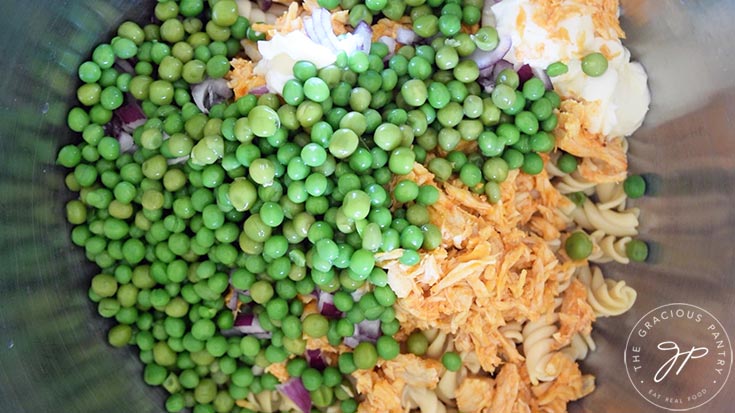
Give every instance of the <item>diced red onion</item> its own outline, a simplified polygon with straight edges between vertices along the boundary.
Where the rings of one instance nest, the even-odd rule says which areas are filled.
[[[314,19],[309,17],[305,17],[303,20],[303,25],[307,36],[312,40],[320,44],[321,44],[321,42],[318,36],[314,26],[315,24]]]
[[[351,296],[355,302],[356,302],[367,292],[362,289],[357,289],[351,293]]]
[[[315,20],[314,27],[317,34],[326,44],[321,43],[336,52],[340,51],[339,42],[335,34],[334,34],[331,22],[331,13],[323,8],[317,8],[312,11],[312,16]]]
[[[508,36],[501,36],[497,47],[491,51],[483,51],[478,48],[468,57],[475,61],[480,69],[486,68],[491,66],[503,59],[510,49],[512,45],[512,39]]]
[[[373,32],[371,27],[364,21],[360,21],[355,29],[352,34],[357,37],[357,43],[356,50],[362,51],[369,54],[370,50],[372,41],[372,36]]]
[[[545,70],[533,67],[532,69],[534,76],[535,76],[541,80],[544,84],[545,88],[548,90],[552,90],[553,88],[552,82]]]
[[[252,314],[239,313],[234,322],[233,330],[238,333],[246,335],[251,335],[260,338],[271,338],[271,333],[265,330],[259,323],[258,319]]]
[[[191,157],[187,155],[187,156],[178,157],[176,158],[167,159],[167,163],[168,165],[172,165],[181,164],[187,162],[190,158]]]
[[[262,95],[269,92],[267,86],[263,85],[250,90],[249,93],[258,96]]]
[[[369,341],[375,343],[381,333],[379,320],[363,320],[363,321],[355,325],[355,331],[353,335],[344,339],[344,344],[352,348],[356,347],[360,342]]]
[[[326,292],[320,291],[318,294],[317,303],[317,307],[320,313],[325,316],[330,317],[340,317],[342,313],[334,306],[333,295]]]
[[[483,88],[483,89],[486,93],[490,93],[494,90],[495,86],[495,82],[492,77],[488,76],[486,77],[482,77],[478,78],[478,82]]]
[[[513,65],[509,62],[505,60],[499,60],[493,67],[492,75],[492,79],[495,80],[500,73],[502,71],[506,69],[513,69]]]
[[[519,81],[521,86],[528,80],[532,78],[534,74],[532,70],[530,65],[526,64],[525,64],[518,68],[517,72],[519,77]]]
[[[115,61],[115,66],[118,72],[131,74],[135,74],[134,64],[135,58],[130,59],[119,59]]]
[[[396,33],[396,40],[397,42],[405,45],[409,45],[413,44],[419,40],[418,35],[412,30],[403,28],[399,28]]]
[[[266,12],[271,8],[272,4],[272,0],[257,0],[257,3],[261,10],[265,12]]]
[[[132,103],[123,106],[116,110],[115,114],[121,121],[123,130],[131,132],[146,122],[146,117],[141,108],[137,103]]]
[[[300,378],[292,378],[284,383],[277,385],[276,388],[279,392],[292,401],[299,409],[303,413],[307,413],[311,412],[312,402],[309,392],[305,388]]]
[[[134,152],[136,148],[133,137],[127,132],[122,131],[118,134],[117,138],[119,142],[120,146],[120,151],[123,153]]]
[[[312,350],[306,350],[306,359],[310,367],[314,368],[318,370],[323,370],[327,367],[327,363],[325,359],[321,350],[316,349]]]
[[[193,101],[202,113],[208,114],[210,108],[216,104],[232,97],[233,93],[227,84],[226,79],[206,79],[206,80],[191,87],[191,93]]]
[[[385,59],[387,59],[395,53],[396,45],[396,40],[391,37],[387,36],[382,36],[377,40],[384,44],[389,47],[388,48],[389,52]]]

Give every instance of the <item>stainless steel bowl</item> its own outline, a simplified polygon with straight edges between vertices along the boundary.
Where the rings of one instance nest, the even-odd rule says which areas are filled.
[[[0,83],[0,223],[0,412],[160,412],[164,394],[141,383],[141,365],[131,350],[113,350],[105,344],[106,323],[98,317],[85,292],[94,269],[85,263],[84,254],[70,243],[62,203],[69,195],[64,189],[63,172],[53,164],[59,146],[76,138],[65,128],[66,113],[74,99],[76,68],[96,42],[109,37],[123,19],[145,20],[154,1],[102,0],[53,1],[30,0],[4,3],[0,15],[2,73]],[[735,17],[735,3],[731,0],[688,1],[660,0],[623,0],[622,21],[628,36],[627,45],[648,70],[653,98],[651,110],[645,123],[631,140],[631,170],[646,174],[652,194],[636,203],[642,209],[642,237],[653,244],[650,264],[607,267],[607,275],[625,280],[639,291],[638,302],[625,316],[599,321],[593,335],[600,347],[584,363],[584,369],[597,375],[598,391],[569,409],[578,412],[661,412],[637,393],[628,378],[623,360],[627,336],[640,317],[655,307],[682,301],[699,306],[716,316],[730,333],[735,335],[735,283],[732,272],[735,267],[735,137],[735,32],[730,25]],[[691,412],[732,412],[735,386],[732,379],[715,399]],[[692,383],[702,379],[695,368],[685,379]],[[665,333],[684,338],[694,332],[676,330]]]

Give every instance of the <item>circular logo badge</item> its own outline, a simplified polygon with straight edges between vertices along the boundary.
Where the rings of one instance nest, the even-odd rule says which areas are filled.
[[[624,357],[628,377],[639,394],[653,405],[671,411],[684,411],[700,407],[714,398],[723,388],[729,376],[733,360],[731,344],[727,333],[720,322],[712,314],[701,308],[687,303],[672,303],[653,309],[640,319],[628,336]]]

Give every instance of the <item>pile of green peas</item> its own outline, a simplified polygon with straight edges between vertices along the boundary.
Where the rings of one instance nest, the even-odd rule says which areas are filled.
[[[261,368],[285,361],[289,375],[301,378],[317,409],[336,405],[345,413],[356,411],[356,401],[344,390],[346,374],[374,367],[379,358],[389,360],[399,355],[402,346],[392,336],[400,329],[393,306],[397,298],[388,285],[386,272],[375,265],[375,253],[402,249],[401,264],[416,265],[421,251],[439,247],[441,230],[430,222],[429,207],[439,199],[439,189],[400,178],[410,173],[415,162],[424,163],[440,182],[456,176],[475,192],[496,203],[510,168],[534,175],[544,168],[539,153],[551,151],[559,97],[535,77],[521,84],[515,71],[502,71],[492,95],[481,90],[477,65],[467,58],[476,48],[492,49],[498,35],[489,27],[473,38],[458,29],[478,22],[482,4],[474,0],[418,1],[319,2],[324,6],[349,8],[351,23],[410,15],[419,36],[435,38],[428,44],[402,46],[392,57],[386,45],[374,42],[368,53],[339,54],[336,64],[319,69],[308,61],[297,62],[282,94],[246,95],[236,101],[216,104],[205,115],[192,101],[189,85],[226,76],[230,59],[241,52],[240,39],[263,40],[238,13],[234,0],[169,0],[155,4],[155,24],[122,23],[111,42],[99,45],[79,68],[78,106],[69,110],[68,125],[83,141],[60,148],[57,163],[71,170],[64,182],[78,196],[65,205],[72,239],[100,269],[87,293],[103,317],[116,320],[107,337],[114,347],[138,346],[146,384],[163,387],[170,394],[165,404],[169,413],[191,408],[195,413],[247,412],[234,403],[250,394],[274,389],[279,381]],[[304,357],[306,337],[324,338],[338,346],[365,321],[379,321],[381,334],[375,343],[366,340],[323,371],[310,367]],[[116,110],[137,101],[147,120],[132,133],[136,149],[125,153],[111,133]],[[224,301],[230,285],[238,291],[244,312],[254,317],[270,337],[229,336],[236,319]],[[343,317],[306,314],[299,296],[313,294],[316,289],[334,294],[334,304]],[[457,149],[462,141],[475,141],[479,152],[467,153]],[[456,354],[448,353],[442,360],[449,369],[458,369]],[[356,299],[351,293],[366,285],[370,291]],[[412,339],[407,350],[419,355],[420,347]],[[189,157],[186,163],[171,163],[179,157]],[[126,72],[124,62],[137,62]]]

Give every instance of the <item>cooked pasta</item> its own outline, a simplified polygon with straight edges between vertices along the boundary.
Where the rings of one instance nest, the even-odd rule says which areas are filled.
[[[530,380],[532,384],[537,384],[541,381],[550,381],[556,376],[555,372],[549,368],[549,363],[555,351],[555,341],[553,337],[558,331],[556,324],[559,316],[555,313],[545,315],[534,321],[528,322],[522,329],[523,341],[522,345],[525,356],[525,364]]]
[[[639,212],[635,207],[621,212],[606,209],[602,209],[588,198],[584,200],[583,204],[574,209],[571,215],[575,223],[586,230],[595,231],[600,230],[609,235],[622,236],[631,236],[639,234],[637,228],[639,224],[638,219]]]
[[[625,208],[627,197],[622,183],[603,183],[595,186],[594,190],[598,201],[596,204],[598,208],[602,210],[607,209],[623,211]]]
[[[623,264],[628,264],[630,261],[626,254],[626,245],[632,238],[627,236],[623,237],[617,237],[613,235],[606,235],[602,230],[597,230],[588,235],[593,244],[593,248],[592,252],[588,258],[589,261],[596,263],[605,263],[614,261]]]
[[[518,322],[514,321],[503,326],[499,328],[501,334],[509,340],[517,344],[523,343],[523,332],[522,334],[523,326]]]
[[[409,384],[404,390],[401,399],[401,404],[407,409],[417,409],[422,413],[446,413],[447,409],[443,402],[439,398],[435,392],[425,387],[414,387]]]
[[[254,411],[266,413],[282,412],[299,411],[299,408],[288,398],[284,396],[278,391],[272,391],[266,390],[259,393],[250,393],[246,399],[237,401],[238,406],[246,408]]]
[[[597,317],[603,317],[620,315],[630,309],[633,305],[637,297],[637,292],[623,281],[617,281],[605,278],[600,268],[596,266],[582,266],[577,271],[576,276],[587,288],[588,294],[587,298]]]
[[[576,360],[584,360],[590,352],[596,350],[596,344],[590,335],[584,335],[578,333],[573,336],[569,345],[560,351],[564,353]]]

